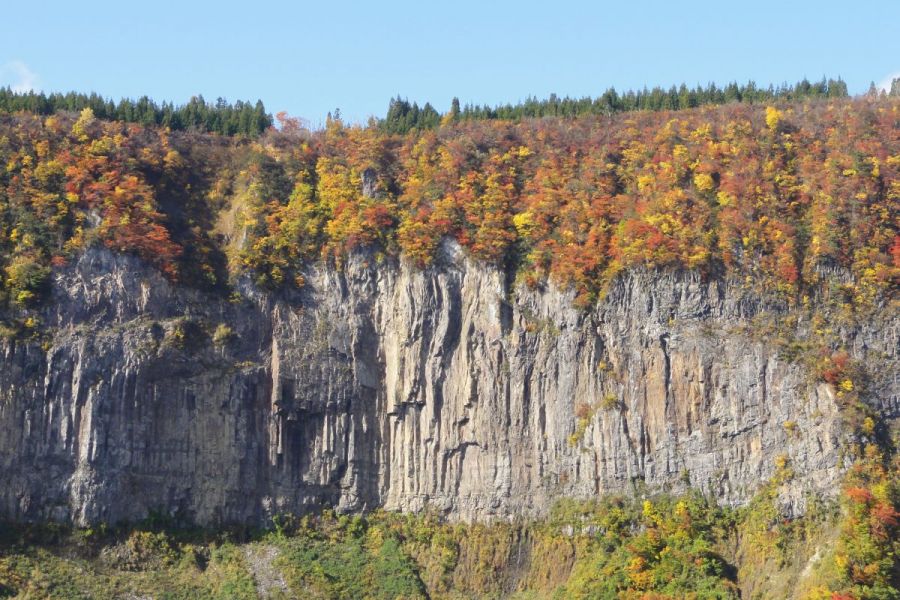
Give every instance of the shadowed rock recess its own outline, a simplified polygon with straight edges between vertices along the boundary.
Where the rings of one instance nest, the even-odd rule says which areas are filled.
[[[321,267],[309,270],[305,289],[291,297],[270,295],[242,282],[229,299],[175,287],[135,258],[93,249],[55,276],[53,298],[40,318],[52,334],[46,343],[3,340],[0,347],[0,511],[6,519],[70,521],[79,524],[141,519],[155,513],[202,524],[265,523],[273,514],[333,506],[344,512],[378,508],[415,511],[431,507],[453,519],[476,520],[545,514],[556,498],[699,487],[726,503],[743,503],[776,470],[776,456],[787,456],[795,474],[781,498],[788,511],[803,511],[806,493],[835,494],[843,468],[839,451],[844,434],[834,391],[798,363],[783,358],[770,342],[747,334],[755,316],[787,310],[730,280],[703,280],[696,274],[634,271],[619,277],[593,311],[576,310],[564,291],[511,286],[503,272],[470,261],[457,246],[445,242],[437,265],[424,271],[357,252],[340,271]],[[873,352],[895,367],[900,321],[891,315],[843,335],[847,347],[861,360]],[[872,398],[889,417],[900,414],[896,368],[874,378]]]

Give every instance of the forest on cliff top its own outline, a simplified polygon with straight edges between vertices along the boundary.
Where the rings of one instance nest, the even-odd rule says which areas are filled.
[[[20,312],[36,305],[44,295],[50,272],[93,243],[138,255],[178,282],[220,289],[245,272],[265,288],[302,287],[304,266],[322,259],[339,265],[347,253],[364,246],[380,256],[399,256],[423,268],[432,264],[441,238],[455,239],[477,260],[502,266],[530,287],[553,283],[574,290],[577,305],[589,307],[619,271],[633,267],[681,268],[747,277],[800,302],[825,266],[845,269],[854,280],[845,292],[853,302],[862,303],[896,286],[900,272],[898,221],[900,190],[900,98],[829,98],[825,96],[768,104],[734,103],[675,111],[665,110],[511,120],[467,119],[449,111],[438,126],[391,134],[383,122],[351,127],[332,117],[321,131],[309,131],[297,120],[280,114],[280,129],[268,128],[258,136],[226,136],[101,118],[89,107],[45,115],[20,112],[0,115],[0,303]]]

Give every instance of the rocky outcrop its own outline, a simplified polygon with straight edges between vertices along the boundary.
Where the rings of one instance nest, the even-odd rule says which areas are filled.
[[[141,519],[154,512],[205,524],[258,523],[281,511],[296,513],[325,505],[348,511],[382,508],[417,511],[431,506],[453,518],[472,520],[543,514],[559,496],[592,497],[605,493],[700,487],[727,503],[742,503],[776,470],[776,457],[785,457],[796,474],[782,495],[788,509],[802,510],[805,491],[834,492],[842,467],[839,456],[843,432],[834,390],[782,355],[769,340],[752,335],[756,319],[785,309],[729,280],[704,280],[692,273],[633,272],[620,277],[593,311],[578,310],[559,289],[531,290],[510,285],[503,273],[472,262],[453,244],[444,245],[439,263],[425,272],[358,253],[339,271],[320,267],[307,273],[307,287],[290,297],[266,294],[243,282],[228,299],[173,286],[133,258],[93,249],[55,277],[54,298],[41,318],[52,334],[45,342],[0,341],[0,513],[7,518],[70,520],[80,524]],[[900,326],[895,313],[882,321],[846,332],[847,343],[859,357],[876,356],[895,368]],[[892,367],[871,385],[880,411],[900,415],[896,369]]]

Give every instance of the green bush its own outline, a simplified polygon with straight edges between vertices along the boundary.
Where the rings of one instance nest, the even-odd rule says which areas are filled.
[[[6,277],[6,284],[11,298],[18,306],[27,307],[35,305],[40,301],[49,283],[50,269],[32,255],[16,255],[5,269]]]

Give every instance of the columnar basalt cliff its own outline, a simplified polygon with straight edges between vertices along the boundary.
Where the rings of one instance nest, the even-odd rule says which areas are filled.
[[[416,511],[431,507],[456,519],[475,520],[544,514],[556,498],[700,486],[728,504],[743,502],[787,460],[795,474],[781,496],[787,510],[803,511],[805,493],[834,494],[842,471],[840,447],[845,436],[835,390],[758,334],[758,319],[786,313],[786,307],[727,278],[705,280],[693,273],[635,271],[619,276],[593,310],[576,309],[566,292],[513,285],[503,272],[472,262],[454,243],[444,243],[436,265],[424,271],[362,253],[354,253],[343,269],[311,268],[303,291],[275,297],[242,282],[229,299],[175,287],[135,258],[94,249],[55,275],[53,297],[42,316],[50,336],[42,342],[3,341],[0,352],[0,511],[7,519],[64,520],[81,524],[141,519],[155,512],[203,524],[262,523],[275,514],[331,506],[346,512],[382,508]],[[888,417],[900,415],[896,364],[900,322],[895,316],[841,333],[854,356],[884,364],[870,384],[870,399]]]

